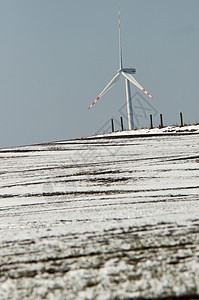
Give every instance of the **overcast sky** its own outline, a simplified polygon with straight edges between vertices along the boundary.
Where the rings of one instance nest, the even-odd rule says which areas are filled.
[[[137,88],[131,85],[135,107],[143,100],[144,107],[149,109],[144,112],[137,108],[137,115],[139,119],[137,126],[144,126],[148,124],[148,114],[155,114],[154,125],[159,126],[159,113],[163,113],[165,124],[174,124],[179,123],[179,112],[183,111],[185,122],[190,123],[199,121],[198,71],[199,67],[199,0],[193,0],[83,0],[0,0],[0,100],[1,106],[0,115],[0,147],[30,144],[93,135],[112,117],[118,120],[125,107],[125,87],[123,78],[93,107],[88,111],[89,106],[116,73],[119,67],[118,58],[118,36],[117,11],[120,6],[121,18],[121,33],[123,53],[123,62],[125,67],[135,67],[137,71],[135,75],[136,80],[148,91],[153,95],[154,101],[143,94],[144,98],[136,99]],[[151,108],[147,103],[153,104]]]

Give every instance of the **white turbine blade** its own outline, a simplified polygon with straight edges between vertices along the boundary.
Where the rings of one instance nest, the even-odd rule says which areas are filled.
[[[103,95],[117,82],[121,74],[119,73],[117,73],[114,77],[108,84],[104,89],[99,95],[93,102],[88,109],[90,109]]]
[[[154,99],[140,84],[129,74],[125,72],[122,72],[122,75],[126,78],[137,87],[141,90],[147,95],[151,98]]]
[[[122,54],[121,39],[121,34],[120,30],[121,32],[120,25],[120,11],[118,8],[118,20],[119,34],[119,64],[120,70],[123,68],[122,63]]]

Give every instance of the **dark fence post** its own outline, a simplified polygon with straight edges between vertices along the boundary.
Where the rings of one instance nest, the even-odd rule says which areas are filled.
[[[160,127],[163,128],[163,116],[164,115],[160,114]]]
[[[180,117],[181,125],[182,128],[184,125],[183,120],[183,116],[181,111],[180,113]]]
[[[121,121],[121,129],[123,132],[124,129],[123,124],[123,120],[122,116],[120,117]]]
[[[112,118],[111,120],[112,132],[114,132],[114,120]]]
[[[151,113],[150,116],[150,128],[153,129],[153,117]]]

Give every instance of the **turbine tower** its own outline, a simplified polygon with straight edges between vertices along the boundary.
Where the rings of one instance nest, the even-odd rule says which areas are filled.
[[[132,83],[138,88],[151,98],[153,99],[153,97],[137,82],[131,74],[135,74],[136,70],[135,68],[123,68],[122,59],[121,35],[120,30],[121,32],[120,25],[120,12],[118,9],[118,15],[119,35],[119,69],[117,73],[104,89],[99,95],[92,103],[88,109],[89,109],[107,92],[119,79],[121,75],[123,75],[125,79],[126,96],[127,106],[127,110],[128,122],[129,130],[134,130],[133,111],[131,97],[130,82]]]

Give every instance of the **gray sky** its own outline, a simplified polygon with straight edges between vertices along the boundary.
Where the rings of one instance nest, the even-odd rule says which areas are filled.
[[[124,80],[122,79],[88,112],[88,107],[118,70],[118,37],[117,10],[120,6],[121,16],[121,31],[123,54],[123,62],[126,67],[134,67],[138,70],[134,77],[143,87],[153,95],[154,100],[144,97],[159,113],[163,113],[166,125],[179,123],[179,112],[183,111],[185,122],[199,122],[199,97],[198,93],[199,47],[199,20],[198,16],[199,0],[122,0],[103,0],[99,1],[93,0],[0,0],[0,101],[1,105],[0,132],[0,147],[29,144],[92,135],[113,116],[117,119],[120,115],[119,111],[125,100],[125,93]],[[138,90],[132,85],[132,95]],[[155,125],[159,125],[158,114],[155,120]]]

